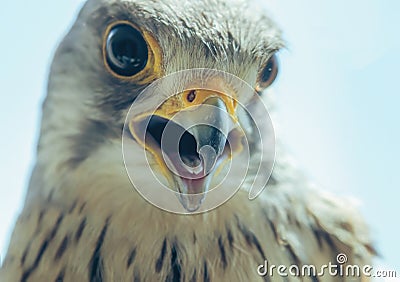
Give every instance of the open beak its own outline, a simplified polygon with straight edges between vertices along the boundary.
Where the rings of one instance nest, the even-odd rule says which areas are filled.
[[[209,90],[193,89],[173,96],[166,100],[155,112],[143,114],[132,119],[129,124],[130,131],[133,136],[146,150],[152,154],[163,174],[168,181],[170,187],[179,193],[179,199],[184,208],[191,212],[196,211],[201,205],[205,198],[206,193],[210,188],[213,178],[227,160],[235,153],[241,150],[241,136],[236,129],[239,125],[236,113],[237,104],[235,99],[228,95]]]

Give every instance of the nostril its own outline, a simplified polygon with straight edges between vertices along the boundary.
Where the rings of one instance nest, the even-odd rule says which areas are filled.
[[[197,94],[195,90],[192,90],[188,93],[187,98],[188,102],[192,103],[196,98],[196,94]]]

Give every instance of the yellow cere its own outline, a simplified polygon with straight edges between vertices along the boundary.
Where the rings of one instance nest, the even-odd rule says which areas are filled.
[[[223,93],[218,92],[209,90],[198,89],[194,89],[185,91],[177,95],[173,96],[166,101],[156,110],[155,114],[168,119],[172,118],[175,114],[183,110],[187,109],[191,107],[198,106],[204,103],[208,98],[215,97],[219,97],[224,103],[230,116],[235,124],[238,120],[236,114],[237,102],[235,98]]]

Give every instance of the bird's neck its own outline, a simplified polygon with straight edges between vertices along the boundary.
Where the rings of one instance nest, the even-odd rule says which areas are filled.
[[[32,196],[43,198],[43,201],[49,201],[66,211],[76,208],[86,215],[96,220],[105,220],[109,217],[125,223],[120,226],[124,228],[122,232],[128,236],[129,232],[136,229],[129,225],[140,226],[140,222],[148,227],[152,224],[165,230],[183,230],[178,228],[171,228],[171,224],[177,225],[182,224],[182,229],[203,232],[215,231],[225,228],[226,222],[234,222],[234,218],[241,214],[248,215],[254,213],[254,208],[257,202],[248,200],[248,192],[240,190],[235,196],[221,207],[207,213],[196,215],[176,215],[162,210],[147,202],[134,188],[129,178],[124,165],[120,144],[117,143],[101,148],[75,168],[61,170],[62,174],[49,175],[45,167],[37,169],[33,176],[30,190],[34,190],[40,186],[41,194],[31,192]],[[47,183],[41,187],[37,182]]]

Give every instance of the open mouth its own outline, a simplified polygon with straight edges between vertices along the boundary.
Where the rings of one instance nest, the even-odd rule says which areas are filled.
[[[148,151],[152,154],[162,173],[166,178],[171,189],[179,193],[179,200],[187,211],[196,211],[203,202],[215,175],[219,173],[224,165],[235,153],[241,151],[243,134],[235,127],[235,119],[231,117],[223,100],[214,95],[209,97],[193,107],[183,109],[176,115],[167,115],[160,111],[132,120],[130,124],[130,130],[135,139]]]
[[[206,191],[201,191],[207,176],[212,176],[223,162],[232,156],[232,149],[229,140],[237,141],[232,144],[235,150],[239,147],[238,139],[227,137],[223,137],[225,141],[222,152],[218,154],[211,145],[204,145],[201,149],[194,135],[175,122],[158,116],[152,116],[149,121],[147,129],[146,142],[152,151],[158,155],[162,155],[165,163],[169,170],[174,174],[174,178],[182,181],[188,187],[185,192],[179,184],[176,188],[182,193],[189,192],[192,194],[202,193]],[[222,135],[223,133],[216,129],[214,135]],[[168,132],[165,131],[167,126]]]

